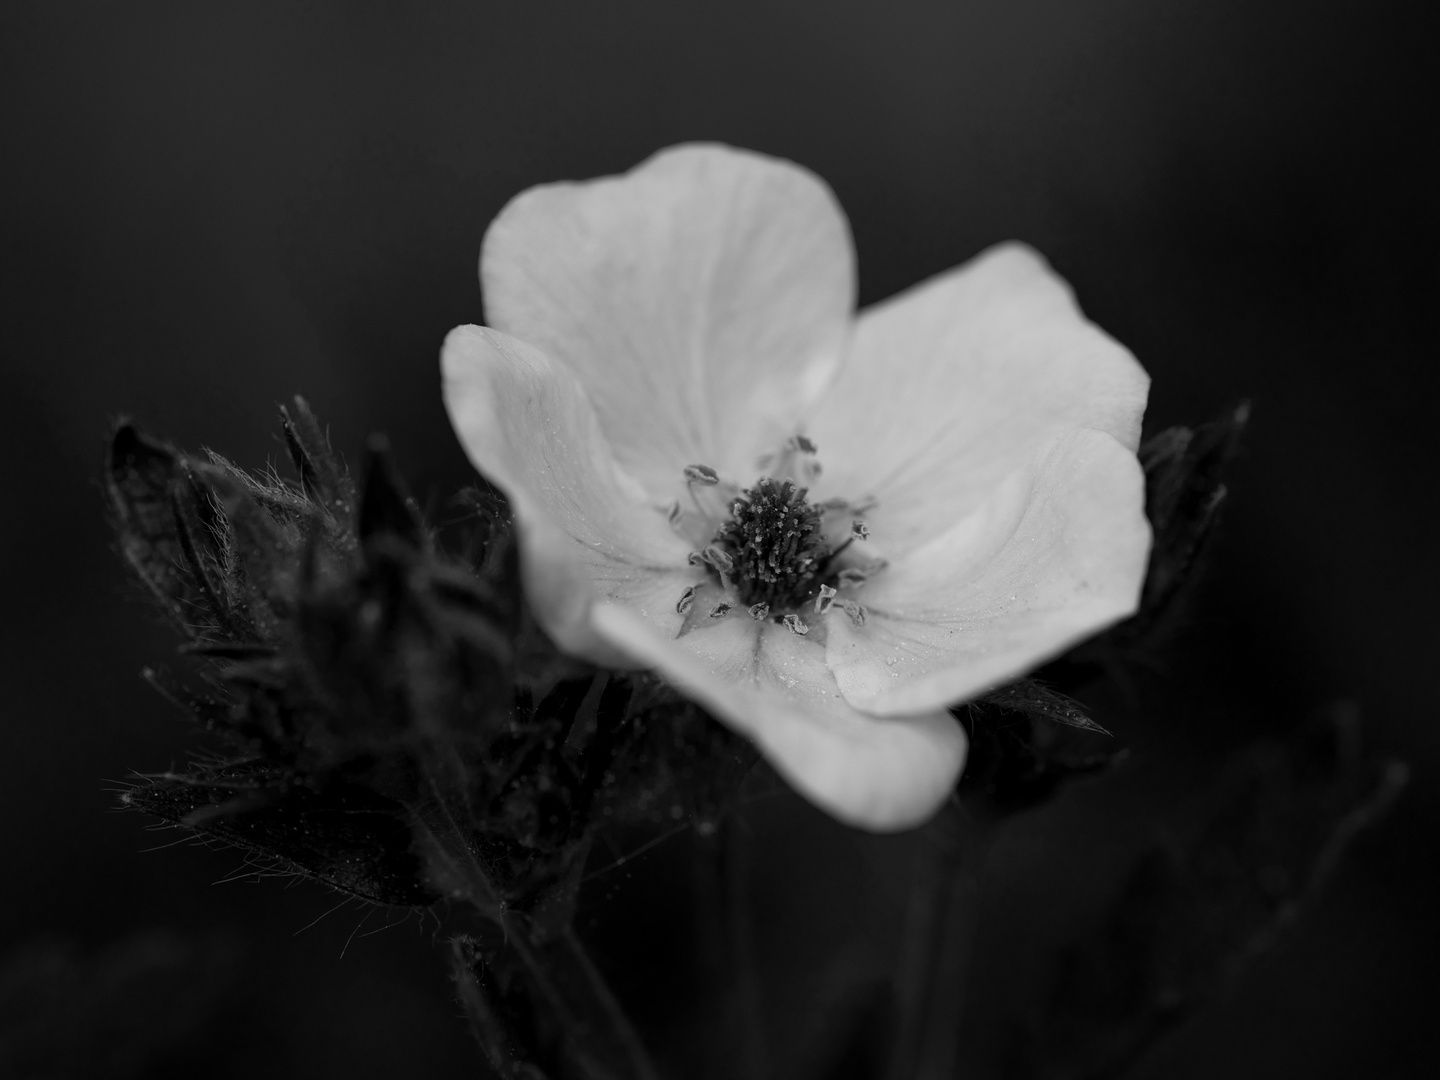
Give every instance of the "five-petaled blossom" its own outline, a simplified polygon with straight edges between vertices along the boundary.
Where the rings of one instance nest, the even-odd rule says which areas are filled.
[[[712,144],[665,149],[623,176],[535,187],[512,199],[487,231],[479,263],[488,327],[460,326],[447,335],[442,356],[445,405],[472,463],[509,497],[518,525],[526,586],[539,620],[562,648],[605,665],[653,668],[751,740],[800,793],[845,822],[879,831],[923,822],[950,794],[964,764],[968,739],[948,707],[1013,678],[1135,610],[1151,541],[1136,450],[1149,379],[1129,352],[1081,316],[1066,285],[1027,247],[1009,243],[855,315],[854,255],[846,221],[828,186],[789,162]]]

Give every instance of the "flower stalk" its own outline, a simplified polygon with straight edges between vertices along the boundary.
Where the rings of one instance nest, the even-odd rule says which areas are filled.
[[[990,833],[958,800],[952,799],[921,831],[922,849],[909,895],[910,907],[896,980],[895,1045],[886,1074],[887,1080],[951,1080],[956,1074],[966,980],[980,916],[980,881]]]
[[[715,1000],[716,1029],[735,1050],[733,1075],[752,1077],[769,1077],[771,1057],[764,1020],[764,999],[752,918],[751,838],[741,821],[729,814],[709,829],[697,831],[693,847],[695,913],[707,996]]]

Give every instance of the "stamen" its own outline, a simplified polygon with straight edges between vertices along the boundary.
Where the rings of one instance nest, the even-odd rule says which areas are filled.
[[[736,485],[726,480],[712,467],[699,463],[684,466],[682,470],[686,485],[686,491],[692,508],[677,512],[672,509],[672,525],[676,531],[692,542],[703,544],[712,535],[717,526],[729,516],[730,508],[738,489]]]
[[[878,504],[878,500],[873,496],[867,496],[858,501],[852,501],[839,497],[833,497],[818,504],[818,508],[823,512],[847,510],[856,515],[863,516],[875,508]]]
[[[807,436],[796,434],[787,439],[778,453],[766,453],[757,460],[757,467],[762,473],[775,480],[789,480],[807,484],[813,482],[821,471],[820,464],[813,458],[818,448]]]
[[[733,571],[734,561],[730,554],[717,545],[708,545],[701,554],[703,560],[714,567],[723,574]]]
[[[748,612],[751,618],[758,621],[762,621],[768,618],[770,610],[769,604],[764,602],[760,602],[749,607]]]
[[[802,621],[798,615],[792,613],[785,615],[782,621],[785,626],[795,634],[803,636],[810,632],[810,627]]]
[[[677,613],[684,615],[688,614],[693,606],[696,589],[692,586],[686,588],[676,606]]]
[[[732,605],[724,601],[720,601],[709,613],[709,618],[714,619],[724,618],[732,609]]]
[[[829,611],[837,595],[837,590],[830,586],[823,584],[819,586],[819,593],[814,604],[814,610],[816,614],[824,614]]]
[[[868,539],[869,533],[868,528],[863,521],[856,519],[851,522],[850,532],[846,539],[833,549],[829,554],[829,561],[833,563],[834,559],[852,545],[855,541]]]
[[[836,605],[848,615],[854,626],[859,627],[864,626],[866,619],[866,609],[856,602],[847,598],[836,601]]]
[[[847,567],[839,571],[837,575],[837,584],[841,587],[851,586],[856,587],[862,586],[869,580],[886,569],[889,565],[887,560],[877,558],[868,560],[860,564]]]
[[[713,568],[716,572],[722,588],[728,590],[731,584],[730,575],[734,567],[734,560],[725,549],[712,543],[701,551],[688,553],[687,562],[691,565],[704,565]]]

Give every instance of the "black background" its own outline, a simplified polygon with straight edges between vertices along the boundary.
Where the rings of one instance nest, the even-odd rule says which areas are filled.
[[[1413,784],[1383,829],[1361,839],[1319,906],[1273,958],[1139,1070],[1146,1077],[1401,1076],[1435,1060],[1440,723],[1431,689],[1437,641],[1435,414],[1436,215],[1432,51],[1418,4],[1351,0],[991,0],[981,3],[346,3],[9,3],[0,32],[3,142],[3,642],[0,708],[0,956],[71,955],[99,970],[130,935],[154,929],[227,958],[229,1038],[213,1025],[185,1053],[196,1076],[469,1076],[477,1069],[445,980],[434,922],[417,918],[344,947],[362,914],[349,906],[296,934],[339,899],[310,886],[213,882],[238,865],[236,854],[185,847],[139,853],[174,838],[114,810],[106,780],[179,762],[198,742],[137,676],[144,664],[169,661],[175,644],[127,582],[104,524],[98,477],[106,425],[122,412],[184,446],[208,445],[251,467],[279,457],[274,404],[303,391],[353,461],[368,432],[387,431],[411,483],[437,506],[470,477],[438,399],[437,347],[450,326],[482,318],[474,265],[483,228],[508,197],[532,183],[620,171],[668,143],[712,138],[796,159],[828,179],[848,212],[859,251],[861,302],[871,302],[1011,236],[1032,242],[1074,284],[1089,315],[1135,351],[1154,378],[1147,429],[1205,419],[1244,396],[1256,404],[1213,575],[1168,671],[1147,681],[1139,711],[1105,718],[1136,758],[1112,784],[1075,792],[1014,828],[995,852],[996,941],[1061,935],[1111,892],[1129,851],[1198,814],[1220,761],[1257,734],[1282,731],[1335,698],[1355,701],[1377,746],[1412,763]],[[761,927],[845,922],[845,859],[874,869],[876,855],[782,798],[757,814]],[[589,915],[614,938],[629,924],[664,938],[663,889],[684,890],[683,867],[661,846],[592,896]],[[664,1013],[663,977],[612,952],[606,959],[660,1045],[682,1046],[704,1019]],[[802,985],[776,974],[775,1026],[805,1013]]]

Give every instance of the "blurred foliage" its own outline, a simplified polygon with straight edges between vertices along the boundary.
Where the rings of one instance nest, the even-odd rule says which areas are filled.
[[[1220,786],[1220,798],[1203,830],[1187,842],[1159,842],[1142,855],[1092,937],[1069,946],[1057,959],[1053,991],[1012,1045],[1008,1079],[1093,1080],[1121,1076],[1166,1032],[1272,948],[1316,894],[1352,838],[1383,816],[1405,785],[1408,770],[1400,763],[1375,759],[1363,750],[1355,710],[1342,705],[1302,728],[1287,743],[1258,743],[1236,758]]]
[[[445,897],[480,917],[456,946],[468,965],[457,982],[492,1066],[546,1061],[562,1075],[643,1075],[645,1054],[571,930],[576,888],[596,828],[607,822],[693,821],[704,829],[724,815],[755,757],[753,749],[653,678],[600,672],[558,653],[532,620],[521,591],[510,523],[503,502],[487,491],[464,493],[464,516],[450,554],[423,522],[381,439],[371,440],[359,483],[353,483],[303,399],[281,416],[297,481],[248,474],[213,453],[197,458],[152,439],[124,421],[114,430],[107,467],[107,494],[122,554],[185,641],[193,666],[186,676],[149,672],[155,687],[216,736],[220,750],[187,769],[139,778],[122,796],[123,804],[242,850],[256,869],[302,876],[375,904],[422,906]],[[595,1018],[613,1038],[580,1039],[581,1018]],[[507,1040],[518,1029],[529,1033],[519,1050]],[[507,1025],[479,1022],[481,1016],[508,1016]]]
[[[595,835],[609,825],[694,829],[701,864],[694,901],[722,931],[708,947],[708,973],[723,986],[711,1026],[737,1041],[714,1075],[762,1076],[777,1059],[817,1078],[952,1076],[984,838],[1004,819],[1047,803],[1071,780],[1105,775],[1126,755],[1081,703],[1087,687],[1155,654],[1180,624],[1213,537],[1249,406],[1239,405],[1208,425],[1164,430],[1141,446],[1154,544],[1138,613],[1029,676],[956,709],[972,735],[969,763],[954,798],[921,833],[928,853],[915,875],[907,943],[889,979],[842,977],[822,993],[846,1025],[822,1025],[819,1043],[774,1053],[765,1045],[744,891],[745,857],[731,827],[742,782],[764,769],[752,747],[653,677],[600,671],[559,654],[536,625],[524,601],[508,510],[493,491],[462,492],[460,520],[442,534],[425,525],[382,440],[371,439],[358,484],[351,479],[307,405],[299,398],[281,419],[296,479],[250,475],[214,454],[191,456],[119,423],[106,467],[108,501],[124,558],[184,639],[185,673],[147,672],[156,688],[214,735],[220,749],[183,770],[138,778],[121,802],[243,852],[256,871],[296,874],[374,904],[446,907],[469,915],[451,942],[452,979],[471,1028],[495,1074],[525,1080],[659,1080],[647,1050],[574,929],[575,904]],[[1104,924],[1056,958],[1053,993],[1015,1021],[1008,1076],[1041,1080],[1119,1077],[1160,1035],[1271,944],[1319,885],[1350,837],[1381,815],[1403,784],[1403,769],[1363,755],[1352,716],[1337,714],[1286,746],[1256,747],[1238,763],[1210,827],[1190,844],[1158,846],[1140,860]]]

